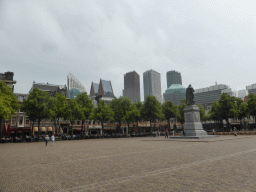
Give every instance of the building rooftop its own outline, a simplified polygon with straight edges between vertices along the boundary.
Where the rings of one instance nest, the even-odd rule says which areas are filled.
[[[113,94],[112,87],[110,81],[102,80],[102,83],[104,91],[106,95],[110,95]]]
[[[186,88],[183,86],[179,84],[173,84],[167,89],[166,90],[164,94],[171,94],[177,91],[182,93],[186,93]]]

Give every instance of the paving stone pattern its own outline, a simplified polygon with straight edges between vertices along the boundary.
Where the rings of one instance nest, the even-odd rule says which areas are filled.
[[[56,141],[53,147],[50,141],[46,147],[44,142],[34,143],[14,143],[0,144],[0,191],[34,191],[142,191],[224,191],[256,191],[256,136],[223,136],[209,140],[176,140],[166,139],[162,136],[154,138],[130,138],[100,139],[69,141]]]

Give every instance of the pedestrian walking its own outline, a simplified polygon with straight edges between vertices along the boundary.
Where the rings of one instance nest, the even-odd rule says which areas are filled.
[[[215,135],[215,129],[213,127],[213,135]]]
[[[49,140],[50,139],[48,135],[45,136],[46,145],[46,147]]]
[[[237,136],[237,130],[235,126],[234,129],[234,135]]]
[[[166,128],[165,133],[165,138],[169,139],[168,138],[168,130]]]
[[[55,138],[54,133],[51,137],[52,143],[52,147],[54,144],[54,142]]]

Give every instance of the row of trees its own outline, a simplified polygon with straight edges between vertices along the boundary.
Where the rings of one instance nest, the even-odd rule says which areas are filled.
[[[104,101],[100,101],[97,108],[93,108],[93,102],[88,96],[86,92],[78,95],[76,99],[67,99],[62,95],[57,93],[54,97],[50,97],[47,92],[35,88],[28,96],[28,99],[24,101],[20,107],[21,111],[26,112],[33,124],[37,121],[39,127],[42,120],[45,119],[51,119],[56,123],[55,127],[59,128],[59,122],[60,118],[72,121],[81,119],[83,127],[86,119],[95,120],[99,120],[103,127],[105,121],[111,120],[118,123],[117,131],[120,132],[121,124],[123,122],[127,122],[128,127],[130,123],[139,122],[142,120],[149,121],[151,125],[157,120],[167,120],[169,124],[171,119],[179,122],[183,125],[184,121],[184,115],[183,110],[186,106],[186,99],[181,99],[181,105],[175,106],[172,101],[167,101],[161,105],[154,96],[148,95],[144,103],[140,102],[134,103],[127,97],[114,98],[108,105]],[[251,116],[256,117],[256,96],[253,94],[249,94],[249,98],[245,104],[242,99],[228,95],[225,93],[221,95],[220,100],[214,102],[208,116],[203,108],[197,104],[200,109],[200,117],[202,121],[213,120],[220,122],[224,119],[229,123],[228,118],[234,118],[242,119]],[[4,119],[9,119],[11,115],[15,113],[19,107],[18,102],[15,96],[12,92],[10,88],[8,88],[4,82],[0,82],[0,123]]]
[[[55,127],[59,128],[59,122],[60,118],[72,121],[76,120],[82,120],[82,127],[86,119],[88,119],[91,114],[93,109],[93,105],[92,100],[88,96],[86,92],[79,94],[76,99],[66,99],[66,97],[58,93],[56,93],[54,97],[50,97],[47,92],[41,90],[36,87],[28,96],[28,100],[24,100],[21,106],[21,110],[24,111],[32,122],[34,127],[35,120],[37,122],[39,127],[42,120],[45,119],[51,119],[56,123]],[[38,133],[40,135],[40,129]]]
[[[142,120],[150,121],[150,124],[154,123],[157,119],[160,120],[166,119],[170,122],[170,118],[175,118],[179,121],[184,122],[183,108],[185,107],[185,100],[182,101],[183,105],[176,107],[170,100],[161,105],[154,96],[148,95],[144,103],[140,102],[134,103],[127,97],[114,98],[108,105],[103,100],[99,102],[97,107],[94,110],[92,100],[88,96],[86,92],[79,94],[76,99],[66,99],[63,95],[56,93],[54,97],[50,97],[48,93],[37,88],[36,88],[28,95],[28,99],[23,102],[20,109],[25,112],[31,121],[34,128],[34,123],[37,121],[39,127],[42,120],[45,119],[51,119],[56,123],[55,127],[59,128],[59,122],[60,118],[72,121],[77,120],[82,120],[82,128],[86,119],[93,120],[99,120],[101,123],[104,131],[104,122],[111,120],[118,123],[117,131],[120,133],[121,123],[125,121],[128,125],[128,130],[130,123],[138,122]],[[40,129],[38,133],[40,135]]]
[[[223,119],[224,120],[229,124],[229,118],[237,119],[241,120],[245,118],[250,116],[254,117],[256,122],[256,97],[253,93],[248,95],[248,99],[245,104],[242,99],[233,96],[229,96],[227,93],[223,93],[221,96],[219,101],[214,101],[214,102],[209,113],[209,119],[211,119],[222,123]]]
[[[0,120],[5,119],[9,119],[11,115],[15,113],[19,107],[23,113],[24,111],[32,122],[34,128],[35,121],[40,128],[40,124],[43,119],[49,119],[55,122],[55,127],[58,128],[60,118],[73,122],[75,120],[82,120],[82,127],[87,119],[94,120],[99,120],[103,127],[105,121],[111,120],[118,123],[118,132],[120,132],[121,122],[127,122],[129,130],[129,123],[138,122],[142,120],[150,121],[150,124],[154,123],[157,119],[162,120],[167,119],[170,125],[170,119],[176,119],[182,123],[184,122],[184,117],[183,110],[186,105],[185,98],[182,102],[182,105],[176,106],[170,101],[166,101],[162,106],[154,96],[148,95],[144,103],[140,102],[134,103],[127,97],[114,98],[109,105],[102,101],[98,102],[98,107],[94,109],[92,100],[88,96],[86,92],[78,95],[76,99],[66,99],[63,95],[56,93],[54,97],[50,97],[47,92],[41,90],[37,88],[30,92],[26,101],[25,99],[20,107],[15,96],[12,92],[10,88],[8,88],[4,82],[0,82]],[[203,116],[206,113],[201,108]],[[38,133],[40,135],[40,129]]]

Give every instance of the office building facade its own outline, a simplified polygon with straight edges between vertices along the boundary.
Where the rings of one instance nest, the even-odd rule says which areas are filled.
[[[256,84],[251,84],[253,85],[246,86],[246,89],[248,92],[249,95],[251,93],[256,95]]]
[[[185,99],[186,97],[186,88],[179,84],[173,84],[167,89],[166,90],[164,94],[163,93],[164,101],[172,100],[171,101],[176,105],[181,105],[181,99]]]
[[[195,90],[194,95],[195,103],[197,103],[199,104],[207,110],[207,111],[211,109],[211,106],[215,100],[218,101],[219,101],[222,93],[226,93],[231,96],[236,96],[235,92],[231,90],[228,85],[220,84],[221,85],[216,85],[204,88],[198,89]]]
[[[97,103],[102,100],[103,100],[107,103],[109,103],[115,98],[112,86],[111,81],[104,80],[100,79],[100,82],[98,88],[97,97],[96,95],[95,99],[97,102]]]
[[[161,78],[160,73],[157,72],[151,69],[143,73],[143,77],[144,93],[144,101],[146,100],[146,96],[148,95],[152,95],[156,97],[159,102],[162,103],[161,85]]]
[[[57,85],[46,83],[48,84],[41,83],[37,83],[34,81],[32,86],[29,92],[32,92],[34,88],[38,88],[39,89],[47,92],[50,96],[54,96],[57,93],[64,95],[67,98],[69,98],[67,87],[66,85]]]
[[[69,73],[67,77],[67,81],[68,97],[72,99],[73,99],[77,97],[77,95],[83,92],[86,92],[86,90],[80,81],[71,73]]]
[[[182,85],[182,81],[181,74],[178,72],[174,70],[170,71],[169,70],[166,74],[167,82],[167,88],[168,88],[173,84],[178,84]]]
[[[10,71],[4,73],[0,73],[0,81],[1,81],[5,82],[8,87],[12,89],[12,92],[14,92],[14,84],[16,84],[16,81],[13,80],[14,73],[12,72],[8,72]]]
[[[131,71],[133,72],[129,72],[124,75],[124,83],[123,96],[127,97],[133,101],[131,102],[136,102],[141,100],[140,97],[140,77],[136,71]]]

